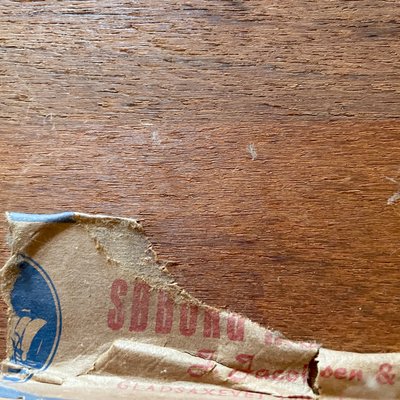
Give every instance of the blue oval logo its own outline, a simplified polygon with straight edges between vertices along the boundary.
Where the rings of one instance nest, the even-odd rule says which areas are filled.
[[[11,365],[8,370],[7,380],[20,381],[25,381],[30,378],[35,370],[45,370],[51,363],[57,351],[62,331],[62,322],[60,302],[54,286],[49,276],[41,266],[29,257],[21,256],[21,260],[18,265],[19,273],[11,293],[11,302],[14,313],[11,319],[10,339],[13,351],[10,360]]]

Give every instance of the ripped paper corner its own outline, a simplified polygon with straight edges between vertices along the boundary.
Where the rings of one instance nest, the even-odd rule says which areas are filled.
[[[2,363],[2,380],[0,384],[0,398],[105,399],[238,399],[242,398],[265,399],[288,398],[317,399],[400,399],[400,354],[385,354],[363,355],[325,350],[315,343],[297,342],[286,339],[281,334],[265,328],[236,313],[217,309],[199,301],[176,284],[154,252],[139,223],[132,219],[74,213],[44,215],[9,213],[12,256],[2,270],[1,288],[8,307],[7,357]]]

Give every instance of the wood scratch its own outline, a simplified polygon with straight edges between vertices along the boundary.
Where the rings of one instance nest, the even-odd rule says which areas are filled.
[[[391,205],[395,204],[399,199],[400,201],[400,191],[398,191],[388,198],[387,203],[389,205]]]
[[[251,158],[253,161],[257,159],[257,153],[254,143],[250,143],[247,147],[247,149],[251,157]]]
[[[400,200],[400,190],[399,190],[393,194],[393,195],[389,197],[387,201],[387,205],[392,205],[396,203],[396,202]],[[386,176],[385,178],[391,182],[396,184],[399,185],[399,183],[396,179],[389,177]]]

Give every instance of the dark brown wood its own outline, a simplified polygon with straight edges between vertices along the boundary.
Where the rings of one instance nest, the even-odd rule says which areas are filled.
[[[228,307],[295,339],[314,339],[333,349],[361,351],[400,351],[400,207],[396,194],[400,187],[400,111],[400,3],[396,1],[222,1],[122,1],[0,1],[1,102],[0,111],[1,190],[0,211],[46,212],[72,210],[136,217],[141,220],[160,257],[176,263],[169,270],[188,291],[210,304]],[[1,241],[1,263],[7,259],[6,240]],[[5,337],[5,317],[2,311],[1,336]],[[0,234],[4,238],[7,226],[3,220]]]

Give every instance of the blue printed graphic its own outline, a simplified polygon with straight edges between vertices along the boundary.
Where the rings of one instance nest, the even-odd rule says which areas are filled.
[[[21,256],[21,261],[18,265],[20,272],[11,292],[11,299],[14,315],[11,320],[11,339],[13,351],[9,361],[16,367],[8,368],[8,373],[5,379],[15,381],[27,381],[32,375],[32,369],[43,370],[50,365],[56,353],[60,339],[62,329],[61,306],[55,288],[50,278],[40,265],[33,260],[25,256]]]
[[[63,398],[53,398],[40,396],[15,389],[16,388],[11,388],[3,384],[0,384],[0,397],[2,398],[11,399],[16,400],[14,399],[33,400],[63,400]]]
[[[17,222],[33,222],[48,223],[75,222],[75,212],[67,212],[51,214],[35,214],[12,212],[8,212],[8,216],[12,221]]]

